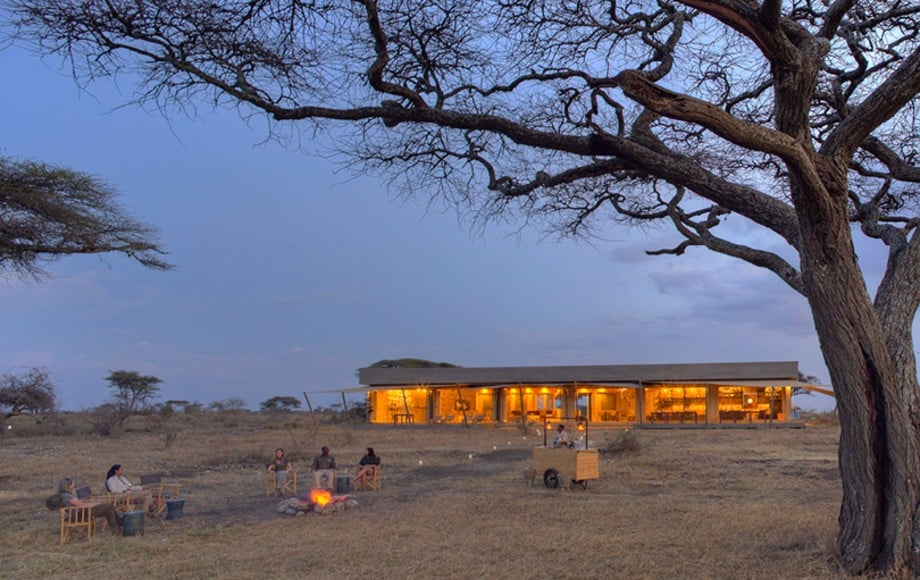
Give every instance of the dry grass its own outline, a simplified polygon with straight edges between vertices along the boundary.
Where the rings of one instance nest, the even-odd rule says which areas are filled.
[[[131,431],[116,440],[91,437],[8,437],[0,442],[0,491],[4,524],[0,529],[0,576],[7,578],[44,577],[88,578],[93,577],[244,578],[277,576],[281,566],[294,577],[339,578],[375,577],[478,578],[839,578],[832,550],[841,491],[836,468],[837,428],[825,426],[794,430],[651,430],[632,433],[631,453],[601,455],[601,479],[589,482],[587,490],[555,491],[527,484],[523,475],[530,467],[530,449],[543,438],[514,428],[326,426],[314,430],[304,418],[279,425],[257,416],[236,419],[186,424],[168,451],[156,432]],[[125,463],[129,478],[160,470],[186,489],[185,518],[168,522],[148,519],[144,537],[105,537],[58,546],[57,519],[42,503],[59,475],[75,475],[79,482],[99,488],[109,463]],[[366,445],[373,445],[384,458],[383,491],[359,493],[360,508],[326,516],[283,517],[273,512],[277,500],[263,497],[261,467],[278,445],[287,448],[305,474],[306,461],[323,445],[329,445],[341,465],[357,461]],[[603,444],[604,433],[594,433],[596,442]]]

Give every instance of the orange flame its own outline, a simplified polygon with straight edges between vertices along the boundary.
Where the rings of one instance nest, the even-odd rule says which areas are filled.
[[[321,489],[311,489],[310,494],[311,501],[317,505],[324,506],[332,501],[332,496],[330,491]]]

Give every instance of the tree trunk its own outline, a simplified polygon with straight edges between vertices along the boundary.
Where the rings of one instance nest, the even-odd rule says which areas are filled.
[[[912,414],[918,388],[916,376],[905,372],[915,368],[913,352],[889,349],[890,340],[869,295],[855,255],[847,222],[845,196],[836,198],[808,195],[809,210],[799,212],[802,235],[802,273],[822,350],[837,397],[841,428],[839,463],[843,492],[839,521],[838,547],[844,569],[851,574],[908,570],[914,575],[920,574],[920,517],[917,510],[920,499],[920,432]],[[817,213],[815,207],[826,203]]]

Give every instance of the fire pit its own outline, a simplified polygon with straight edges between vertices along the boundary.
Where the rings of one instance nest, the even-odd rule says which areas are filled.
[[[354,496],[346,495],[333,495],[329,490],[311,489],[309,497],[296,497],[283,500],[278,504],[277,512],[287,515],[300,515],[305,513],[324,514],[329,514],[358,507],[359,503]]]

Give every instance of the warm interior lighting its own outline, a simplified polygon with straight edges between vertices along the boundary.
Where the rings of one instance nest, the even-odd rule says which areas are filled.
[[[549,389],[546,387],[544,387],[540,389],[540,393],[549,393]]]
[[[480,393],[484,394],[488,394],[489,393],[489,389],[485,388],[482,388],[480,392]]]
[[[601,393],[606,393],[607,391],[607,389],[603,388],[601,388],[596,392]]]
[[[330,502],[332,498],[330,491],[321,489],[317,489],[313,488],[315,489],[311,489],[310,494],[311,502],[320,506],[324,506]]]

